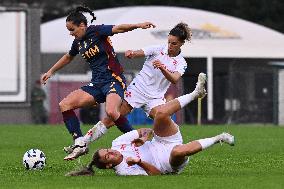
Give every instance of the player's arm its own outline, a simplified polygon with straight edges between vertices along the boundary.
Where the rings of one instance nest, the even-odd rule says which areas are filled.
[[[177,71],[171,72],[168,70],[166,68],[163,63],[162,64],[159,60],[155,60],[153,63],[154,68],[160,69],[163,74],[167,80],[169,80],[172,84],[176,84],[179,79],[181,78],[181,74]]]
[[[176,72],[171,72],[166,69],[161,69],[161,71],[167,80],[169,80],[172,84],[176,84],[181,77],[181,74],[179,72],[175,71]]]
[[[143,22],[145,23],[129,24],[124,24],[116,25],[112,28],[112,32],[113,34],[122,33],[134,30],[135,29],[141,28],[142,29],[147,29],[153,27],[154,29],[155,25],[150,22]]]
[[[128,157],[126,160],[127,164],[131,166],[136,164],[137,165],[144,169],[148,175],[160,175],[161,173],[159,169],[154,166],[153,165],[141,160],[140,158],[136,158]]]
[[[71,62],[72,61],[74,57],[67,53],[68,54],[63,55],[48,71],[44,74],[43,75],[41,78],[41,82],[42,84],[46,84],[46,82],[55,72]]]
[[[127,50],[125,53],[125,57],[129,58],[132,59],[130,58],[140,57],[144,57],[145,55],[144,51],[141,49],[139,50],[134,50],[136,51],[132,50]]]
[[[137,129],[137,131],[139,135],[139,137],[147,137],[153,134],[153,129],[149,128],[139,128],[141,129]]]
[[[142,129],[138,129],[137,131],[139,135],[139,138],[134,139],[132,142],[136,147],[142,146],[145,142],[153,136],[153,130],[149,128],[140,128]]]

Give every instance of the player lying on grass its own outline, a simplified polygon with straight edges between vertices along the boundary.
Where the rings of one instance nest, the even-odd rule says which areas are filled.
[[[205,74],[199,74],[197,85],[195,89],[192,93],[181,96],[163,105],[158,111],[154,119],[154,125],[153,130],[148,128],[135,130],[124,134],[113,141],[111,149],[99,149],[94,153],[92,161],[87,167],[79,171],[71,172],[67,175],[71,176],[86,175],[91,175],[93,172],[92,166],[94,165],[98,168],[103,169],[113,169],[117,175],[149,175],[170,174],[180,173],[189,162],[189,157],[219,142],[224,142],[230,145],[234,145],[234,137],[226,132],[210,138],[201,139],[184,144],[178,125],[171,120],[170,116],[192,101],[192,99],[201,98],[205,96],[205,91],[204,86],[206,79]],[[154,138],[150,141],[147,141],[152,134]]]

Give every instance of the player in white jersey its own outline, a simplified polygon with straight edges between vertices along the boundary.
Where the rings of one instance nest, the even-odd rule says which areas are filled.
[[[168,53],[169,50],[168,45],[160,45],[158,46],[154,46],[142,49],[140,53],[145,55],[146,59],[142,69],[138,74],[133,80],[128,88],[130,88],[126,91],[131,91],[130,89],[135,88],[140,93],[147,97],[152,98],[150,99],[164,98],[164,96],[171,83],[176,83],[178,80],[184,73],[187,67],[187,63],[180,53],[174,57],[170,57]],[[173,76],[170,76],[167,78],[165,73],[170,74],[175,73],[176,77],[175,79],[172,79]],[[158,65],[160,69],[156,69]]]
[[[153,130],[148,128],[135,130],[124,134],[113,141],[111,149],[100,149],[95,152],[92,162],[85,168],[79,171],[72,172],[66,175],[72,176],[85,175],[90,175],[94,173],[92,167],[94,164],[97,168],[104,169],[113,169],[117,175],[146,175],[169,174],[175,174],[180,173],[189,162],[189,157],[219,142],[224,142],[231,145],[234,145],[234,137],[226,132],[210,138],[201,139],[184,144],[182,138],[178,125],[171,120],[170,116],[182,108],[196,98],[201,98],[205,96],[205,91],[204,84],[206,80],[206,75],[202,73],[199,75],[197,84],[195,89],[192,93],[181,96],[165,104],[158,110],[154,120]],[[152,141],[147,141],[152,133],[154,135]]]
[[[124,100],[121,107],[120,112],[123,116],[131,112],[133,108],[142,108],[149,117],[154,118],[157,111],[165,102],[164,96],[171,83],[175,84],[181,77],[184,73],[187,67],[187,63],[181,54],[181,47],[186,41],[190,41],[191,37],[191,31],[187,24],[179,23],[170,32],[168,38],[168,45],[163,45],[153,46],[134,51],[130,50],[125,52],[125,56],[129,58],[141,57],[145,57],[145,61],[142,69],[127,88]],[[100,121],[92,128],[88,131],[86,135],[75,140],[75,144],[69,147],[65,147],[65,151],[69,153],[64,159],[67,160],[72,160],[88,152],[88,147],[89,143],[99,138],[105,134],[110,127],[114,126],[113,121],[107,117]],[[116,123],[118,128],[126,133],[126,132],[131,131],[129,123],[125,121],[124,123]]]

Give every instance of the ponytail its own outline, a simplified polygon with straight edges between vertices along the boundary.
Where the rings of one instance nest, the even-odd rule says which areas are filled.
[[[92,17],[91,24],[95,19],[96,21],[96,18],[93,12],[87,7],[82,6],[78,6],[75,10],[75,12],[81,13],[79,12],[85,12],[89,13]]]
[[[91,24],[95,19],[96,21],[96,18],[93,12],[87,7],[81,6],[77,6],[79,7],[75,7],[77,8],[69,14],[66,19],[66,22],[71,21],[76,25],[78,26],[82,23],[85,23],[83,24],[87,25],[87,19],[82,13],[82,12],[86,12],[90,14],[92,17]]]

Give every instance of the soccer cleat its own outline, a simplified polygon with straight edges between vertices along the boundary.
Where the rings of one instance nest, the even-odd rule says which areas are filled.
[[[200,73],[198,77],[198,83],[197,81],[195,91],[197,92],[197,96],[198,98],[202,98],[206,96],[205,84],[207,79],[206,74],[202,73]]]
[[[220,142],[224,142],[232,146],[234,146],[235,142],[234,136],[228,133],[224,132],[223,133],[219,135],[220,139]]]
[[[80,156],[87,154],[88,152],[89,151],[87,142],[84,139],[84,137],[80,137],[75,140],[75,142],[74,147],[72,152],[65,157],[64,160],[73,160],[79,157]]]
[[[72,145],[65,147],[63,147],[63,150],[68,154],[72,153],[75,147],[75,146],[73,143]]]

